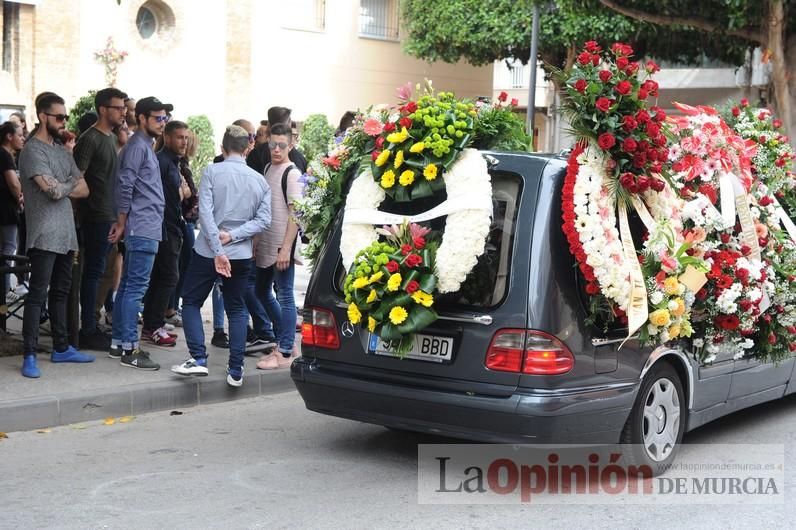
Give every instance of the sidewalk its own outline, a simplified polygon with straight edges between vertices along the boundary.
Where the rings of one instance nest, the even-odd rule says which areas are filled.
[[[259,355],[245,358],[244,386],[234,389],[226,384],[226,365],[229,352],[209,345],[212,334],[211,317],[211,304],[209,298],[202,309],[207,343],[209,375],[205,377],[182,377],[171,373],[170,367],[183,361],[188,355],[181,327],[174,330],[179,334],[177,346],[168,348],[160,347],[144,342],[144,347],[161,366],[159,371],[139,371],[121,366],[118,360],[110,359],[106,352],[88,351],[98,358],[91,364],[51,364],[48,354],[39,354],[38,358],[42,376],[38,379],[28,379],[20,376],[21,356],[0,357],[0,432],[28,430],[114,417],[134,415],[163,410],[174,410],[198,405],[290,391],[294,388],[287,368],[265,371],[257,370],[255,365]],[[296,272],[296,300],[298,307],[302,305],[309,276],[302,266]],[[14,319],[8,322],[9,331],[14,333],[14,339],[20,340],[21,321]],[[41,339],[42,347],[50,348],[50,337],[44,334]],[[295,338],[300,345],[300,334]]]

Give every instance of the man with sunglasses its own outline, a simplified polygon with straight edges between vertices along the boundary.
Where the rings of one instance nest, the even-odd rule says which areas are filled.
[[[126,111],[124,101],[127,95],[119,89],[109,87],[97,92],[94,99],[97,116],[96,124],[82,132],[74,149],[74,157],[78,168],[84,172],[90,195],[79,203],[78,212],[80,223],[81,248],[83,259],[83,269],[80,288],[81,324],[79,339],[81,349],[107,350],[111,343],[110,336],[99,329],[94,309],[100,280],[105,270],[107,256],[111,246],[107,236],[115,219],[114,195],[116,172],[118,161],[116,145],[118,140],[112,129],[124,123]]]
[[[54,350],[51,355],[51,362],[92,362],[94,357],[80,352],[69,345],[66,322],[67,302],[71,284],[73,254],[78,248],[71,199],[85,198],[89,191],[82,174],[71,155],[55,140],[62,136],[68,118],[63,99],[54,93],[49,93],[37,98],[36,107],[39,124],[34,135],[26,142],[19,159],[19,172],[26,203],[27,219],[27,233],[26,244],[31,266],[29,292],[25,300],[23,323],[23,341],[24,355],[22,373],[25,377],[36,378],[40,376],[36,358],[41,310],[49,292],[49,309]]]
[[[173,105],[164,103],[154,97],[145,97],[136,102],[135,113],[138,126],[135,134],[131,137],[120,153],[116,195],[117,220],[112,226],[107,239],[114,244],[124,237],[125,245],[124,267],[113,310],[113,330],[109,357],[118,358],[123,366],[144,370],[158,370],[160,365],[151,360],[149,353],[139,348],[138,315],[140,305],[148,286],[159,243],[163,238],[163,223],[165,202],[158,160],[153,149],[153,143],[163,132]]]

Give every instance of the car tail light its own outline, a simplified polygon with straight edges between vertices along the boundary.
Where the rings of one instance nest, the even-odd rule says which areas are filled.
[[[333,315],[330,311],[323,309],[313,308],[309,310],[310,314],[310,318],[309,322],[305,321],[302,325],[302,344],[305,345],[333,349],[340,349],[340,341],[335,320]]]
[[[491,370],[511,372],[533,375],[559,375],[569,372],[574,366],[574,357],[566,345],[554,336],[537,330],[511,329],[504,329],[497,332],[493,338],[486,356],[485,364],[487,368]]]

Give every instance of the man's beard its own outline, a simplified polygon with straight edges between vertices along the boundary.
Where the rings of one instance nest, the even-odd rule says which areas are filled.
[[[61,140],[63,132],[65,129],[65,127],[57,126],[53,127],[47,122],[46,128],[49,135],[54,138]]]
[[[151,138],[155,139],[159,137],[162,133],[149,127],[148,123],[145,127],[147,133]]]

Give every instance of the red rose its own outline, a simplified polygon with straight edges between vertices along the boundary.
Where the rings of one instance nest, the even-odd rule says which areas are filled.
[[[773,203],[773,201],[770,196],[767,195],[760,198],[759,202],[760,206],[764,207],[769,205]]]
[[[418,109],[417,104],[413,101],[408,102],[405,107],[407,113],[409,113],[409,114],[413,113]]]
[[[747,299],[743,299],[738,302],[738,306],[740,307],[742,311],[746,312],[750,310],[752,306],[752,302]]]
[[[408,117],[404,117],[399,120],[399,124],[409,130],[412,126],[413,121],[409,118]]]
[[[645,129],[649,137],[653,138],[659,135],[662,127],[658,124],[653,122],[646,123]]]
[[[616,61],[616,63],[617,67],[621,70],[625,70],[629,64],[629,60],[625,57],[618,57]]]
[[[647,98],[649,94],[648,93],[644,88],[640,88],[637,95],[639,100],[643,100]]]
[[[638,123],[635,118],[631,115],[625,115],[623,118],[623,128],[629,132],[636,129],[638,127]]]
[[[601,97],[596,100],[595,105],[597,109],[603,112],[608,112],[613,102],[612,100],[605,97]]]
[[[589,52],[585,51],[578,55],[577,60],[581,65],[586,65],[590,63],[591,61],[591,55]]]
[[[498,96],[498,100],[502,102],[504,102],[507,100],[508,96],[508,95],[505,91],[501,91],[499,95]]]
[[[666,272],[661,270],[655,276],[656,285],[663,286],[666,278]]]
[[[657,93],[659,87],[658,83],[653,80],[646,80],[642,85],[643,88],[648,91],[651,95],[655,96],[659,95]]]
[[[758,138],[758,142],[761,144],[765,144],[767,141],[767,136],[765,135],[760,135]]]
[[[741,106],[743,107],[747,107],[749,104],[749,102],[747,98],[742,98],[740,101]]]
[[[637,178],[637,183],[638,193],[642,193],[648,190],[650,185],[650,180],[647,176],[643,175],[639,175]]]
[[[635,178],[633,174],[629,172],[626,172],[621,175],[619,179],[620,184],[625,188],[629,190],[633,187],[635,187]]]
[[[778,129],[782,127],[782,123],[781,120],[777,119],[775,119],[772,124],[774,128]]]
[[[600,290],[599,286],[595,283],[588,283],[585,288],[586,293],[593,296],[597,294],[601,291]]]
[[[602,50],[601,49],[597,42],[593,40],[592,40],[585,42],[584,47],[585,50],[591,53],[598,53]]]
[[[746,285],[747,282],[749,278],[749,271],[746,269],[742,268],[738,268],[735,273],[736,277],[742,284]]]
[[[776,344],[777,342],[777,338],[775,334],[774,333],[770,333],[768,337],[768,343],[772,345]]]
[[[653,142],[656,146],[661,147],[665,146],[667,142],[666,136],[664,134],[660,134],[654,138]]]
[[[747,245],[742,245],[740,249],[741,254],[746,257],[747,255],[748,257],[751,253],[751,247]]]
[[[651,180],[650,185],[650,186],[653,190],[657,192],[661,192],[663,191],[665,187],[665,183],[663,180],[655,178]]]
[[[629,94],[632,89],[632,85],[628,80],[623,80],[618,83],[615,88],[616,92],[623,96]]]
[[[613,134],[608,132],[601,134],[598,138],[598,144],[600,148],[604,150],[608,150],[612,148],[616,144],[616,140]]]
[[[391,273],[397,273],[400,267],[399,264],[395,261],[394,260],[390,260],[386,265],[387,270]]]
[[[663,169],[663,165],[661,162],[657,161],[658,162],[652,162],[650,165],[650,171],[653,173],[661,173]],[[662,191],[660,190],[655,190],[658,191]]]
[[[638,146],[637,141],[632,138],[626,138],[622,144],[622,148],[626,153],[631,153],[635,152]]]
[[[732,113],[734,117],[739,117],[741,110],[740,112],[740,108],[738,108],[737,106],[732,108]]]
[[[400,248],[402,255],[406,256],[407,255],[412,251],[412,249],[411,245],[407,244],[402,244]]]
[[[417,254],[409,254],[406,258],[404,262],[408,267],[413,268],[423,263],[423,261],[421,256]]]
[[[586,90],[587,86],[587,82],[583,79],[580,79],[575,82],[574,86],[575,90],[581,93],[582,93]]]
[[[660,71],[660,67],[653,61],[652,60],[648,60],[645,68],[647,72],[651,74]]]
[[[789,346],[789,351],[793,352],[796,351],[796,343],[790,343]]]
[[[374,161],[378,158],[381,153],[381,151],[375,150],[371,153],[372,160]]]
[[[591,62],[593,66],[598,66],[601,60],[601,58],[599,55],[595,54],[594,53],[591,57]]]
[[[414,238],[413,239],[413,243],[416,249],[421,250],[425,247],[426,243],[425,239],[423,237],[419,236]]]
[[[796,326],[787,326],[787,331],[791,334],[796,334]]]
[[[376,138],[375,145],[377,149],[382,149],[384,144],[385,140],[383,136],[380,136]]]
[[[395,124],[391,122],[389,122],[385,124],[383,128],[384,132],[391,132],[395,131]]]
[[[650,119],[649,113],[645,110],[641,110],[636,113],[636,121],[641,124],[649,123]]]
[[[598,75],[599,75],[600,80],[604,83],[606,83],[612,78],[613,74],[610,70],[601,70]]]
[[[782,158],[778,158],[775,162],[775,165],[778,167],[783,167],[787,164],[787,160],[783,157],[780,157]]]
[[[631,62],[627,67],[625,70],[626,73],[631,76],[635,75],[638,71],[640,67],[639,63],[637,62]]]
[[[632,162],[634,167],[641,169],[645,166],[647,162],[647,158],[646,153],[642,152],[636,152],[633,157],[633,161]]]
[[[519,103],[517,98],[512,98],[510,105],[513,107],[515,107],[519,105]]]
[[[758,120],[763,121],[765,120],[767,116],[766,112],[762,111],[758,114]]]
[[[655,121],[659,123],[663,121],[665,119],[666,115],[665,111],[661,108],[657,106],[653,106],[649,110],[655,113],[654,120]]]
[[[417,291],[420,287],[419,283],[414,280],[410,280],[412,281],[409,281],[405,289],[407,293],[411,294]]]

